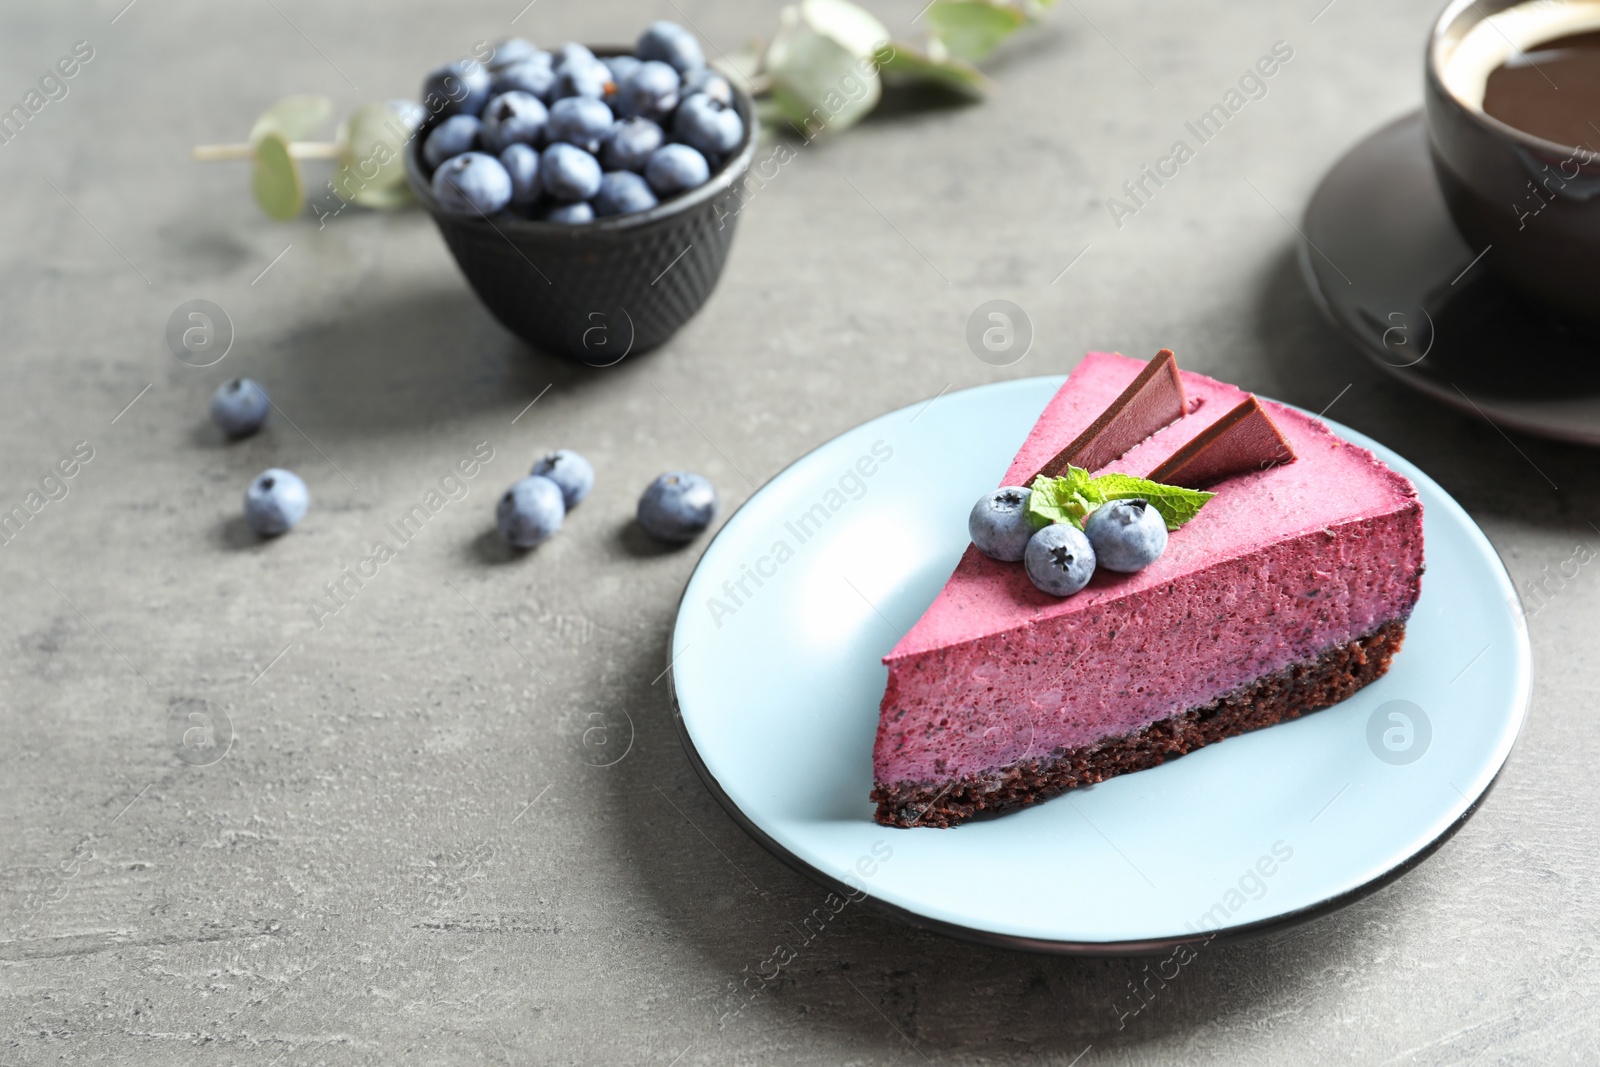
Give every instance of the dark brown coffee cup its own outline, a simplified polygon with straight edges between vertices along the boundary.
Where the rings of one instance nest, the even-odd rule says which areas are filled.
[[[1518,0],[1453,0],[1439,17],[1429,38],[1426,59],[1425,112],[1432,161],[1450,216],[1475,253],[1483,253],[1482,263],[1528,297],[1592,325],[1600,323],[1600,198],[1600,131],[1588,145],[1562,145],[1517,129],[1457,99],[1446,86],[1441,65],[1455,44],[1481,20],[1515,5]]]

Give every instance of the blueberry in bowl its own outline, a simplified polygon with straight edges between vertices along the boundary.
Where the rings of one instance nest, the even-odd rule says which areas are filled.
[[[750,97],[707,68],[692,33],[657,23],[631,48],[590,48],[571,44],[545,52],[524,39],[501,43],[507,58],[476,69],[471,59],[439,68],[423,86],[439,106],[404,152],[408,179],[479,298],[504,326],[537,348],[602,367],[664,343],[707,301],[725,264],[738,216],[738,188],[756,149],[756,118]]]

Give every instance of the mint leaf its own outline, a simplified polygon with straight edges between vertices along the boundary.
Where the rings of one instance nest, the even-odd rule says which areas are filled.
[[[1052,477],[1040,476],[1035,479],[1026,512],[1030,523],[1036,531],[1056,523],[1069,523],[1081,529],[1085,517],[1100,502],[1090,497],[1091,481],[1087,471],[1072,466],[1065,477]]]
[[[1026,511],[1030,523],[1036,531],[1054,523],[1069,523],[1081,529],[1089,513],[1102,504],[1119,499],[1145,499],[1163,518],[1169,530],[1175,530],[1194,518],[1214,493],[1168,485],[1121,473],[1110,473],[1093,479],[1085,469],[1071,466],[1065,476],[1055,477],[1040,476],[1035,479]]]
[[[1110,473],[1093,479],[1089,483],[1087,495],[1098,504],[1117,499],[1141,498],[1147,500],[1164,519],[1169,530],[1176,530],[1195,517],[1205,503],[1214,497],[1215,493],[1188,489],[1164,484],[1124,474]]]
[[[1031,525],[1036,531],[1054,523],[1069,523],[1081,529],[1089,513],[1101,505],[1116,499],[1144,499],[1162,516],[1169,530],[1176,530],[1194,518],[1215,493],[1188,489],[1119,473],[1112,473],[1092,478],[1086,469],[1070,466],[1066,475],[1059,477],[1041,476],[1035,479],[1026,512]]]

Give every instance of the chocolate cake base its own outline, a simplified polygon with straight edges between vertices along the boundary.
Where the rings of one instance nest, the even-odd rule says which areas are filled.
[[[1383,675],[1404,639],[1405,619],[1386,623],[1369,635],[1332,648],[1314,660],[1271,673],[1210,704],[1162,719],[1133,734],[1021,762],[992,773],[939,782],[904,782],[889,786],[877,783],[871,796],[878,804],[875,821],[886,826],[951,827],[981,815],[997,815],[1058,796],[1067,790],[1153,767],[1213,742],[1288,720],[1340,702]]]

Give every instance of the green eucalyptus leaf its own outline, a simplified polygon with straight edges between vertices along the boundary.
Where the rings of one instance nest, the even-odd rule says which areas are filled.
[[[282,135],[276,132],[266,132],[257,143],[252,179],[252,190],[258,203],[270,218],[286,221],[298,215],[304,208],[304,187],[299,167],[289,154],[288,143]]]
[[[953,56],[971,62],[981,62],[1002,42],[1028,21],[1028,16],[1020,7],[997,0],[935,0],[928,9],[925,18],[934,36],[945,45]]]
[[[249,140],[253,145],[268,133],[277,133],[287,142],[307,140],[329,120],[334,105],[329,98],[318,95],[297,95],[278,100],[257,119],[250,132]]]
[[[923,52],[911,46],[895,42],[882,65],[882,73],[890,85],[918,83],[936,85],[973,98],[982,97],[992,86],[992,82],[970,63],[946,54],[940,49]]]
[[[799,10],[801,19],[816,32],[831,38],[860,59],[869,59],[891,37],[887,27],[868,11],[846,0],[802,0]]]
[[[334,191],[344,201],[375,209],[394,208],[410,202],[411,196],[405,175],[403,156],[404,146],[414,131],[406,116],[389,103],[368,103],[357,109],[340,127],[339,139],[343,146],[340,162],[333,177]]]
[[[780,131],[790,127],[791,120],[789,114],[775,97],[767,95],[754,98],[756,120],[764,126]]]
[[[779,31],[766,54],[765,71],[771,81],[772,98],[779,113],[809,138],[825,129],[844,130],[860,121],[878,102],[883,91],[873,50],[886,44],[887,32],[861,53],[862,42],[882,24],[844,0],[808,0],[800,7],[783,9]],[[820,10],[824,30],[812,21]],[[847,9],[857,12],[864,21],[846,13]]]

